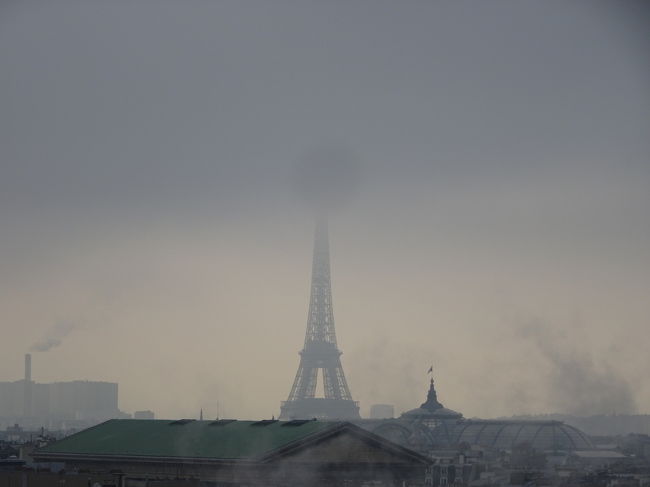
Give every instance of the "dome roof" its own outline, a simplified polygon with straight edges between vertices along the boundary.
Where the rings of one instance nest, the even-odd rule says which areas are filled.
[[[425,408],[420,407],[407,411],[402,414],[403,417],[415,419],[458,419],[462,418],[462,414],[447,408],[443,407],[438,408],[433,410]]]
[[[454,425],[435,428],[433,432],[434,438],[441,442],[453,444],[467,443],[500,449],[509,450],[518,445],[525,443],[538,450],[571,450],[592,449],[593,445],[585,433],[574,427],[558,421],[527,421],[505,420],[461,420]]]
[[[458,419],[462,418],[462,414],[444,407],[437,399],[437,394],[435,389],[433,377],[430,382],[430,387],[428,392],[426,401],[417,408],[405,412],[400,416],[406,419],[429,420]]]

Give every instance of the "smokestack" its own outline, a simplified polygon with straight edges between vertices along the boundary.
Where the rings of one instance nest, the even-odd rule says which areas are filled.
[[[32,391],[31,368],[31,354],[25,354],[25,367],[24,388],[24,392],[23,417],[31,417],[32,413]]]
[[[24,370],[25,374],[24,377],[26,382],[30,382],[31,380],[31,354],[25,354],[25,365]]]

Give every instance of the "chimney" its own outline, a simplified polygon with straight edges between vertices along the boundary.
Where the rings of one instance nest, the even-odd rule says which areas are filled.
[[[31,354],[25,354],[25,375],[23,384],[24,388],[23,417],[31,417],[32,413],[32,390],[31,367]]]
[[[30,382],[31,380],[31,354],[25,354],[25,365],[24,370],[25,374],[24,377],[26,382]]]

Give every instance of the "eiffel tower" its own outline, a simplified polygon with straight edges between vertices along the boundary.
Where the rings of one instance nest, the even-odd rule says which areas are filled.
[[[344,374],[340,359],[341,353],[338,349],[335,332],[331,288],[328,231],[326,218],[319,218],[316,223],[312,269],[311,293],[306,334],[305,340],[297,373],[290,393],[287,400],[281,404],[280,419],[348,419],[359,418],[359,406],[352,398]],[[324,398],[315,397],[319,370],[322,371]]]

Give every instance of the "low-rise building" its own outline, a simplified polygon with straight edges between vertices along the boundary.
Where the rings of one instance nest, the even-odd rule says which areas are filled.
[[[280,421],[274,420],[252,421],[223,420],[209,421],[183,420],[111,420],[54,443],[34,453],[35,460],[51,462],[65,462],[66,471],[72,470],[84,475],[105,475],[112,472],[116,477],[116,486],[135,486],[145,481],[154,486],[154,481],[211,482],[216,485],[279,486],[293,485],[328,486],[346,486],[365,485],[388,486],[423,485],[426,471],[432,462],[429,458],[347,422],[327,422],[311,420]]]

